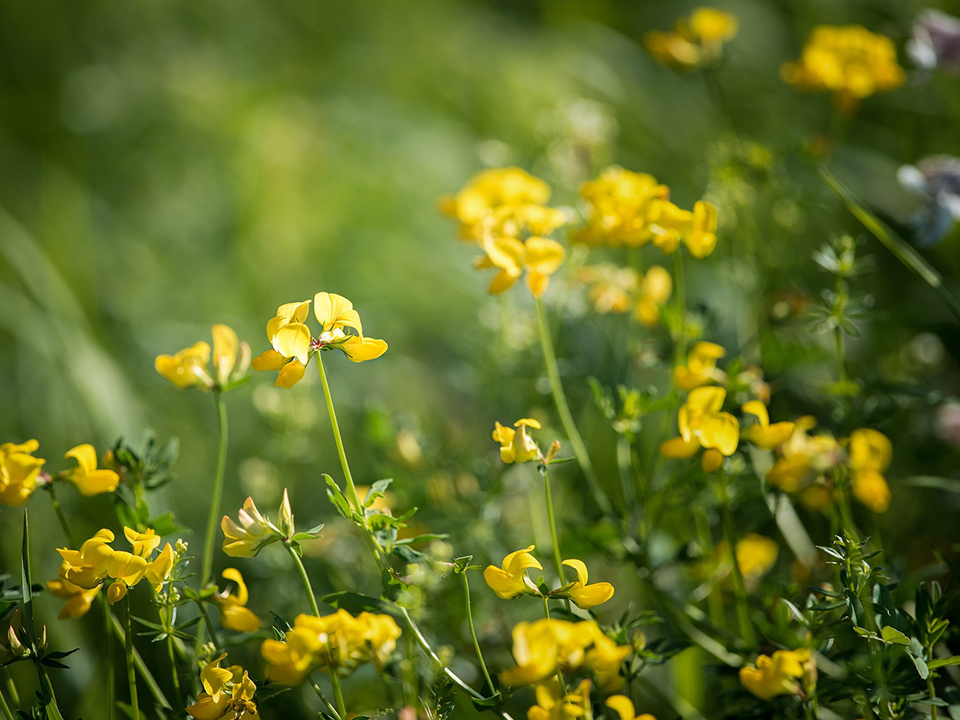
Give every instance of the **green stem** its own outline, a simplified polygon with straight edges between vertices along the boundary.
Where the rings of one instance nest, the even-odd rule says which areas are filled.
[[[20,698],[16,686],[5,667],[0,670],[0,675],[2,675],[4,684],[10,697],[10,701],[14,707],[20,707]]]
[[[491,694],[495,692],[496,690],[485,663],[477,636],[472,613],[471,601],[469,584],[466,569],[461,574],[463,584],[466,612],[468,624],[472,640],[482,672],[488,687]]]
[[[712,558],[716,553],[706,509],[701,503],[695,503],[693,510],[699,541],[705,558]],[[723,608],[723,601],[719,587],[713,586],[708,596],[708,609],[711,622],[716,628],[726,630],[726,620]]]
[[[174,650],[173,635],[168,633],[166,640],[168,654],[171,670],[171,677],[178,708],[185,707],[182,691],[179,678],[177,663]]]
[[[219,524],[224,481],[228,439],[228,429],[226,409],[221,392],[215,389],[213,393],[217,411],[219,435],[218,451],[214,482],[205,535],[200,581],[201,588],[212,580],[212,572],[215,536]]]
[[[348,717],[345,705],[339,678],[335,667],[331,667],[330,670],[329,675],[335,698],[338,714],[340,718],[345,719]]]
[[[205,606],[201,600],[195,600],[202,619],[202,627],[210,633],[211,639],[218,653],[223,648],[215,628]],[[203,643],[203,635],[198,628],[197,638],[194,651],[195,656],[199,656],[201,647]]]
[[[316,693],[332,716],[339,720],[343,720],[337,710],[329,701],[317,683],[311,680],[310,684]]]
[[[103,612],[103,616],[105,631],[105,654],[107,670],[107,689],[106,687],[107,712],[106,716],[108,720],[113,720],[115,711],[115,694],[116,690],[115,685],[116,681],[115,676],[114,653],[113,645],[114,643],[114,633],[111,631],[114,619],[110,609],[109,603],[103,600],[99,593],[98,594]]]
[[[840,386],[845,390],[848,380],[844,355],[844,349],[843,332],[838,325],[834,330],[835,349],[837,357],[838,369],[838,378]]]
[[[685,324],[686,302],[685,282],[682,257],[680,247],[673,255],[674,271],[674,290],[679,324],[676,345],[675,365],[680,365],[684,360],[686,353],[686,328]]]
[[[553,550],[554,559],[559,581],[561,586],[564,584],[564,577],[563,568],[555,516],[548,470],[546,465],[542,465],[541,472],[544,480],[546,500]]]
[[[125,601],[125,651],[127,671],[127,679],[130,697],[130,702],[133,720],[139,720],[140,718],[136,679],[136,674],[133,656],[134,651],[133,642],[132,617],[132,606],[129,594],[128,594]]]
[[[554,401],[562,426],[599,508],[604,515],[613,515],[613,508],[602,487],[584,443],[571,414],[560,377],[556,356],[542,299],[537,297],[535,303],[538,321],[538,326],[545,366]]]
[[[560,691],[560,698],[562,699],[566,697],[568,693],[559,662],[559,658],[557,659],[556,674]],[[549,608],[548,598],[545,595],[542,599],[544,615],[547,620],[551,619]]]
[[[730,506],[729,491],[725,477],[721,480],[725,484],[720,488],[721,498],[722,521],[724,533],[731,557],[733,584],[741,636],[745,645],[748,649],[756,647],[756,640],[755,631],[750,616],[748,600],[743,576],[736,557],[736,536]]]
[[[311,609],[312,615],[319,617],[320,614],[314,592],[302,561],[299,555],[290,542],[284,542],[283,544],[288,553],[293,560],[296,567],[309,602]],[[336,675],[332,671],[331,675]]]
[[[79,547],[71,532],[68,522],[56,495],[55,487],[55,483],[51,482],[47,487],[50,499],[61,528],[66,536],[71,548],[75,548]]]
[[[2,710],[5,720],[15,720],[15,718],[12,711],[1,688],[0,690],[0,710]]]
[[[849,478],[839,478],[840,479],[835,490],[840,513],[841,527],[852,541],[859,542],[860,538],[860,534],[855,523],[849,500]]]

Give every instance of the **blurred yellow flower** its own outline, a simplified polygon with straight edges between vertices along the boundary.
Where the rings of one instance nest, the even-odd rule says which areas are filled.
[[[247,672],[241,666],[232,666],[228,668],[219,668],[220,663],[228,656],[225,652],[204,667],[200,674],[203,691],[199,695],[196,703],[186,708],[187,713],[198,720],[252,720],[259,717],[257,706],[253,701],[257,686],[250,680]]]
[[[214,596],[214,600],[219,608],[221,625],[226,629],[241,632],[255,632],[260,628],[261,622],[260,618],[246,607],[249,597],[247,587],[240,571],[234,568],[228,568],[221,573],[224,578],[235,583],[237,587],[235,595],[226,590]]]
[[[831,491],[826,485],[826,474],[839,464],[842,458],[841,444],[829,434],[810,436],[809,431],[816,427],[817,421],[811,416],[803,416],[796,421],[794,430],[786,441],[778,450],[781,455],[767,474],[766,481],[787,493],[798,493],[802,502],[812,509],[821,509],[829,504]]]
[[[535,297],[541,297],[549,284],[549,279],[562,265],[565,255],[565,249],[556,241],[548,238],[532,236],[523,240],[505,236],[496,238],[486,238],[481,241],[481,247],[485,254],[475,261],[474,266],[477,270],[493,269],[497,271],[492,280],[488,289],[489,294],[499,294],[509,289],[526,272],[526,284]]]
[[[35,438],[21,444],[7,443],[0,444],[0,503],[16,507],[24,505],[37,487],[37,477],[45,460],[33,456],[39,447],[39,443]]]
[[[719,345],[710,342],[700,341],[695,344],[688,353],[687,364],[677,366],[674,370],[674,383],[679,389],[689,392],[698,387],[716,382],[723,382],[727,376],[716,367],[717,361],[726,355],[725,349]]]
[[[531,545],[525,549],[516,551],[507,555],[502,562],[500,568],[490,565],[485,568],[483,575],[486,582],[501,599],[512,599],[524,594],[540,594],[535,584],[527,577],[526,572],[529,568],[543,569],[541,565],[531,553],[535,546]]]
[[[614,595],[614,588],[609,582],[603,582],[588,584],[588,574],[586,566],[580,559],[568,559],[562,561],[563,565],[573,568],[577,574],[577,581],[565,592],[577,606],[583,609],[588,609],[606,602]]]
[[[756,589],[759,582],[775,565],[779,555],[779,546],[773,539],[754,533],[746,533],[735,545],[736,560],[747,590],[751,592]],[[729,577],[733,569],[729,545],[725,540],[716,544],[713,557],[708,560],[707,573],[715,583]]]
[[[669,198],[669,188],[661,184],[651,174],[637,173],[615,166],[606,169],[597,179],[586,182],[581,186],[580,193],[586,204],[586,225],[574,234],[575,241],[590,245],[600,244],[613,246],[642,247],[651,240],[650,218],[659,203]]]
[[[551,194],[549,185],[518,167],[509,167],[484,170],[478,173],[455,195],[445,196],[440,200],[440,208],[443,213],[459,221],[460,225],[460,234],[463,239],[476,241],[480,239],[480,232],[478,226],[493,211],[502,206],[511,205],[543,205],[548,202]]]
[[[401,631],[390,615],[363,612],[355,617],[342,608],[335,613],[322,617],[299,615],[283,640],[265,640],[260,651],[268,663],[267,676],[271,681],[295,686],[314,670],[321,668],[340,673],[349,672],[361,663],[371,662],[378,668],[382,668],[394,651]]]
[[[665,305],[672,292],[672,279],[668,271],[658,265],[653,265],[647,271],[639,285],[635,315],[640,322],[648,327],[656,325],[660,318],[660,308]]]
[[[741,430],[741,438],[765,450],[771,450],[778,447],[787,441],[797,425],[792,422],[780,422],[770,425],[768,412],[764,403],[757,400],[746,402],[742,407],[743,412],[757,418],[757,423]]]
[[[548,681],[537,685],[535,689],[537,705],[530,707],[527,714],[528,720],[571,720],[590,715],[590,694],[591,684],[590,680],[583,680],[575,690],[562,697],[559,682],[555,677]]]
[[[755,666],[742,667],[739,672],[740,681],[745,688],[760,699],[770,700],[780,694],[791,694],[803,697],[811,692],[816,683],[816,667],[808,648],[797,650],[779,650],[774,652],[772,657],[763,654],[758,657]]]
[[[655,716],[647,713],[636,715],[634,705],[628,696],[620,695],[613,695],[605,700],[605,705],[615,711],[620,720],[656,720]]]
[[[845,114],[851,114],[856,111],[861,100],[875,93],[894,90],[905,82],[906,74],[897,62],[896,49],[892,41],[883,35],[873,33],[859,25],[839,26],[821,25],[814,28],[805,42],[800,58],[781,67],[780,74],[784,81],[802,90],[813,92],[832,92],[837,110]]]
[[[889,466],[892,458],[892,446],[890,440],[884,435],[876,430],[861,428],[851,434],[849,445],[849,463],[851,474],[850,479],[853,493],[857,500],[877,514],[887,511],[891,501],[890,489],[883,474]]]
[[[500,452],[501,460],[505,463],[524,463],[540,459],[541,455],[538,445],[527,434],[526,428],[541,429],[541,425],[538,421],[528,418],[523,418],[513,423],[517,430],[503,426],[498,422],[495,423],[495,428],[492,435],[493,439],[501,445]]]
[[[715,449],[725,456],[730,456],[736,451],[739,441],[739,423],[733,415],[721,411],[726,395],[726,390],[718,387],[705,386],[693,389],[688,396],[687,403],[680,408],[678,415],[679,436],[661,444],[660,451],[664,457],[675,459],[689,458],[696,454],[700,448]]]
[[[225,537],[222,546],[224,553],[232,557],[252,558],[264,547],[283,538],[283,535],[278,528],[261,514],[252,498],[248,496],[238,514],[238,522],[234,522],[229,516],[224,515],[221,522],[221,529]]]
[[[633,309],[637,320],[648,327],[658,324],[660,316],[660,309],[668,300],[672,291],[672,280],[670,274],[663,267],[656,265],[651,266],[645,275],[641,276],[631,268],[621,268],[608,263],[583,267],[579,274],[579,279],[589,286],[588,297],[596,312],[601,314],[612,313],[625,313]]]
[[[45,587],[48,593],[65,601],[57,619],[64,620],[71,618],[79,618],[85,616],[89,611],[93,601],[101,590],[101,586],[97,585],[90,589],[83,588],[65,579],[64,574],[69,565],[65,562],[60,565],[60,577],[46,582]]]
[[[217,324],[211,327],[213,342],[213,363],[212,374],[208,364],[211,358],[211,348],[209,344],[201,341],[172,355],[162,354],[155,359],[155,370],[179,388],[186,389],[197,387],[204,389],[221,388],[245,376],[250,364],[250,350],[247,344],[239,341],[235,331],[227,325]]]
[[[662,64],[675,69],[684,70],[701,67],[714,63],[721,58],[723,44],[735,37],[738,31],[738,24],[735,16],[710,7],[698,7],[687,17],[680,17],[671,31],[648,31],[643,38],[644,44],[653,58]]]
[[[65,454],[64,458],[73,458],[77,460],[78,467],[64,472],[64,477],[76,486],[81,495],[92,496],[115,491],[119,483],[119,475],[111,469],[97,469],[97,456],[94,447],[88,443],[73,448]]]

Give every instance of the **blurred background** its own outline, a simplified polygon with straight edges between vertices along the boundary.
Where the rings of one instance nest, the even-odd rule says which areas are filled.
[[[326,362],[357,482],[394,477],[389,503],[400,512],[419,505],[422,528],[453,535],[431,551],[492,561],[532,540],[546,547],[544,519],[525,500],[540,481],[532,467],[502,468],[489,434],[493,424],[531,415],[548,422],[543,438],[558,437],[527,292],[491,299],[470,261],[476,253],[437,210],[437,200],[484,166],[521,165],[554,185],[554,202],[575,204],[578,185],[610,163],[655,174],[683,207],[706,195],[720,206],[720,245],[710,260],[688,266],[688,293],[709,338],[732,349],[758,334],[776,413],[785,417],[816,411],[828,425],[832,406],[819,385],[830,379],[829,343],[795,317],[833,281],[810,260],[813,252],[841,232],[863,232],[815,174],[821,158],[875,210],[905,232],[918,202],[896,184],[897,167],[933,153],[960,155],[960,79],[937,73],[868,99],[829,153],[821,150],[832,123],[829,97],[801,94],[779,80],[778,66],[794,57],[816,23],[858,23],[893,38],[910,73],[902,46],[925,3],[899,0],[723,0],[741,26],[716,74],[722,105],[702,74],[678,74],[653,62],[640,42],[644,31],[669,28],[694,2],[427,0],[418,3],[213,0],[209,2],[69,3],[37,0],[0,6],[0,442],[38,439],[49,470],[64,468],[63,452],[87,441],[103,453],[119,436],[136,445],[146,429],[181,440],[175,480],[151,501],[156,512],[172,509],[198,554],[216,453],[216,415],[209,394],[178,391],[153,370],[154,357],[208,338],[211,323],[228,323],[258,353],[268,347],[264,327],[278,305],[328,290],[352,299],[368,333],[391,344],[384,359],[356,366],[337,356]],[[911,563],[957,541],[957,494],[933,488],[900,492],[897,475],[956,475],[960,406],[949,402],[960,384],[960,331],[935,296],[871,238],[860,249],[874,258],[874,272],[855,283],[874,302],[859,338],[850,343],[851,372],[885,399],[862,402],[857,420],[879,426],[895,441],[894,508],[882,520],[886,542]],[[341,477],[318,382],[310,373],[292,392],[277,389],[265,374],[227,396],[231,435],[224,512],[234,515],[247,494],[271,514],[288,487],[299,526],[328,522],[325,537],[305,549],[317,592],[378,589],[357,537],[334,519],[319,473]],[[559,278],[548,293],[567,391],[612,495],[616,495],[615,436],[594,403],[585,378],[640,387],[665,381],[644,369],[650,346],[625,341],[627,323],[589,313],[582,289]],[[300,589],[283,553],[269,551],[238,565],[251,584],[251,606],[261,615],[301,612]],[[494,666],[509,666],[508,629],[530,609],[500,602],[478,582],[474,609]],[[37,579],[55,577],[61,539],[46,497],[30,502]],[[77,533],[87,537],[111,517],[108,498],[60,494]],[[93,622],[53,620],[59,601],[39,599],[58,647],[96,647]],[[423,625],[460,656],[472,657],[460,612],[427,611]],[[619,579],[617,596],[599,615],[612,621],[638,597],[636,571],[597,560],[596,576]],[[556,472],[562,525],[578,525],[584,508],[580,480],[571,464]],[[67,706],[84,713],[83,687],[95,677],[91,664],[73,661],[74,670],[54,675]],[[0,547],[4,569],[16,572],[21,511],[1,508]],[[960,259],[955,231],[923,254],[957,288]],[[424,583],[428,609],[460,602],[455,579]],[[704,703],[705,687],[679,672],[662,676],[695,705]],[[588,553],[589,533],[570,533],[569,554]],[[348,704],[368,691],[361,676],[346,684]],[[296,690],[275,701],[278,707],[297,708]],[[744,264],[741,249],[748,240],[759,263]],[[233,655],[255,666],[256,647]],[[664,539],[664,558],[680,550]]]

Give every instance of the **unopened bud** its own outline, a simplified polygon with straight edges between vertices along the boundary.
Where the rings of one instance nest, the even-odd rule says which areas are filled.
[[[290,505],[287,489],[285,487],[281,505],[279,509],[277,523],[278,527],[285,538],[289,538],[295,533],[294,523],[294,519]]]

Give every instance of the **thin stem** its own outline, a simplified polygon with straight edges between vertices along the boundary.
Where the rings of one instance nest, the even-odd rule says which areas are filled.
[[[66,536],[71,548],[79,547],[74,538],[70,529],[69,524],[58,500],[55,489],[55,483],[51,482],[47,487],[50,499],[61,528]]]
[[[180,683],[177,664],[174,650],[173,635],[168,633],[166,640],[168,654],[171,670],[171,677],[177,703],[177,707],[185,707],[182,690]]]
[[[344,701],[339,678],[336,672],[336,668],[332,667],[330,669],[329,675],[335,698],[339,717],[343,719],[348,717]]]
[[[310,684],[327,709],[331,714],[334,717],[338,720],[342,720],[340,715],[336,708],[331,704],[317,683],[311,680]]]
[[[130,697],[130,702],[133,720],[139,720],[140,718],[135,669],[133,655],[132,606],[129,594],[128,594],[125,601],[125,649],[127,672],[127,678]]]
[[[743,577],[736,555],[736,538],[732,516],[730,509],[729,490],[726,484],[726,478],[722,478],[723,485],[719,490],[721,497],[722,522],[724,533],[731,557],[733,584],[741,636],[746,648],[752,648],[756,646],[756,640],[755,631],[750,616],[747,594]]]
[[[115,696],[116,690],[115,685],[116,681],[115,676],[114,653],[113,646],[115,633],[111,632],[112,625],[115,620],[110,609],[109,603],[103,600],[98,593],[103,613],[104,626],[106,630],[105,635],[105,654],[107,669],[107,720],[113,720],[115,711]]]
[[[843,333],[840,327],[838,326],[834,328],[834,334],[835,350],[837,358],[838,370],[838,380],[841,388],[845,388],[848,382],[848,379],[844,357],[844,348]]]
[[[5,720],[15,720],[13,713],[1,688],[0,691],[0,708],[2,710]]]
[[[560,376],[553,344],[542,299],[536,296],[535,303],[538,321],[538,326],[545,366],[554,401],[562,426],[599,508],[604,515],[613,515],[613,508],[603,489],[588,453],[587,449],[577,428],[569,408]]]
[[[195,600],[197,605],[203,622],[203,627],[210,633],[211,639],[217,651],[221,650],[222,646],[215,628],[204,604],[199,600]],[[195,656],[199,656],[203,640],[202,634],[198,629],[197,640],[195,644]]]
[[[696,503],[693,508],[698,537],[704,556],[708,558],[713,557],[715,549],[706,509],[702,503]],[[708,596],[708,609],[711,622],[718,629],[726,630],[726,620],[723,608],[723,603],[719,588],[714,586]]]
[[[323,365],[321,353],[317,351],[316,356],[318,369],[324,393],[331,425],[342,469],[346,480],[349,499],[358,513],[363,513],[363,507],[360,501],[345,452],[337,418],[328,382]]]
[[[288,553],[293,560],[296,567],[309,602],[311,609],[312,615],[319,617],[320,614],[314,592],[302,561],[299,555],[290,542],[284,542],[283,544]]]
[[[558,658],[556,669],[556,676],[558,681],[560,692],[560,699],[567,697],[567,690]],[[542,599],[544,614],[547,620],[551,619],[549,608],[548,598],[544,596]]]
[[[681,364],[686,354],[686,332],[685,321],[686,297],[683,264],[681,250],[678,248],[673,257],[674,269],[674,291],[677,310],[679,327],[676,342],[676,365]]]
[[[219,435],[218,451],[214,482],[205,535],[204,550],[200,580],[201,587],[205,585],[212,580],[212,571],[216,529],[219,525],[227,451],[228,429],[226,408],[220,391],[215,389],[213,393],[217,411]]]
[[[549,478],[549,474],[547,466],[543,464],[541,472],[544,480],[546,500],[553,550],[554,560],[559,581],[562,587],[564,583],[564,577],[562,561],[558,536],[554,509]]]
[[[465,605],[468,624],[473,643],[482,672],[488,687],[491,694],[496,691],[485,663],[477,636],[472,613],[470,591],[466,569],[461,573],[464,591]]]

